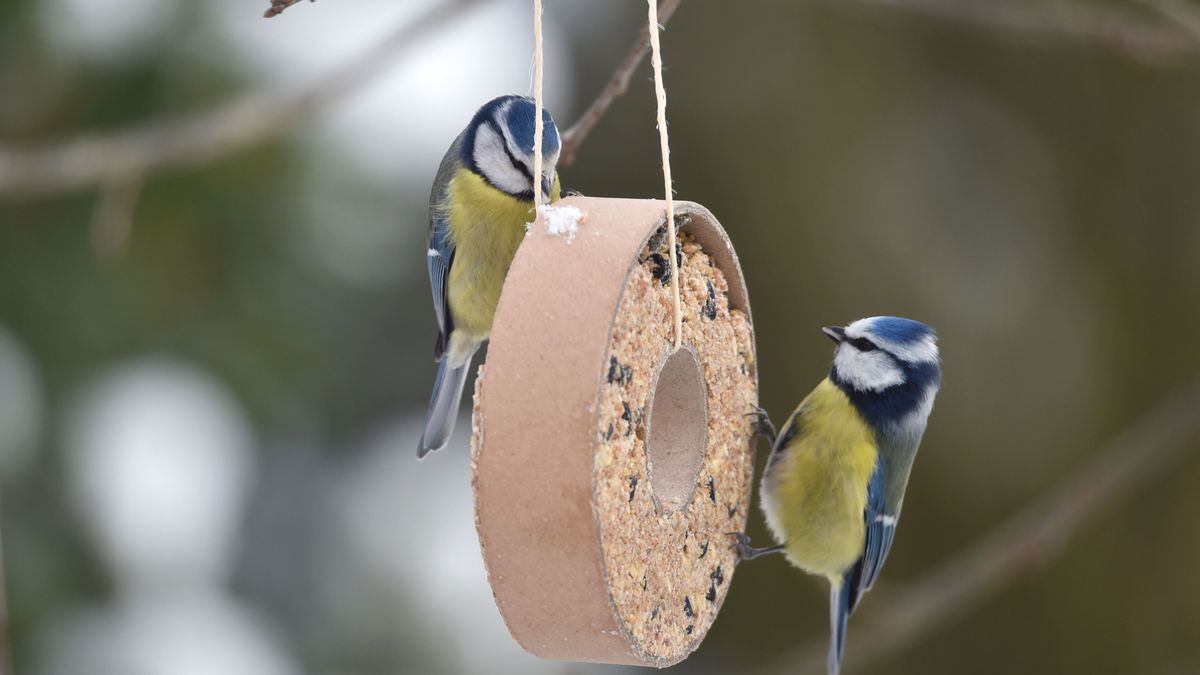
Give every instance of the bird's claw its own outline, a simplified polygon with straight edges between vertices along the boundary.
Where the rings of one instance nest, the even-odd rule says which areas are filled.
[[[735,538],[734,549],[738,555],[740,561],[751,560],[765,555],[784,552],[786,548],[783,544],[768,547],[758,548],[752,546],[749,537],[743,532],[731,532],[726,534]]]
[[[753,411],[745,415],[752,418],[752,430],[756,436],[766,437],[772,446],[775,444],[777,436],[776,428],[771,421],[767,412],[762,407],[755,405]]]
[[[726,535],[733,537],[735,541],[733,548],[738,555],[739,560],[746,560],[751,559],[754,549],[751,544],[750,538],[743,532],[730,532]]]

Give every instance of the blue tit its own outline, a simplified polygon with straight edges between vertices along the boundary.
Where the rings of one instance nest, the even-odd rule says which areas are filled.
[[[417,457],[444,447],[451,436],[472,357],[489,335],[501,289],[515,252],[526,233],[526,224],[534,219],[534,185],[552,202],[560,197],[560,185],[555,171],[561,143],[552,115],[543,109],[543,175],[535,181],[533,175],[536,110],[533,100],[517,96],[501,96],[483,105],[448,149],[436,174],[430,198],[427,260],[438,332],[435,353],[438,369]]]
[[[873,587],[891,547],[912,465],[940,384],[939,354],[935,332],[923,323],[903,318],[885,316],[860,319],[846,326],[822,329],[836,344],[831,372],[798,406],[772,443],[772,451],[760,486],[761,506],[777,546],[754,549],[744,535],[738,533],[738,549],[743,559],[781,551],[791,564],[809,573],[826,577],[831,585],[829,674],[838,674],[844,650],[847,620],[863,593]],[[760,410],[761,431],[771,437],[775,434]]]

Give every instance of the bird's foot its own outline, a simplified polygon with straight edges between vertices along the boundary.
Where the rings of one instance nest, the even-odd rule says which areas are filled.
[[[767,412],[761,407],[756,405],[753,411],[746,415],[752,418],[752,430],[756,437],[762,436],[767,438],[772,447],[774,446],[777,436],[776,428],[771,421]]]
[[[781,553],[786,549],[785,545],[779,545],[768,547],[757,548],[752,546],[750,539],[744,532],[732,532],[727,534],[735,539],[734,549],[737,553],[740,560],[744,561],[749,560],[765,555],[775,553]]]

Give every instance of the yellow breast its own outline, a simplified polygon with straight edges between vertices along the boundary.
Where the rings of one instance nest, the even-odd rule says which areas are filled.
[[[826,378],[800,405],[781,431],[781,439],[794,427],[794,435],[785,446],[773,455],[762,482],[762,506],[769,525],[777,540],[786,545],[786,556],[796,567],[840,581],[844,572],[862,555],[865,534],[864,511],[867,500],[867,486],[878,456],[874,435],[844,393]]]
[[[456,331],[462,331],[464,337],[474,342],[483,341],[489,334],[502,286],[513,257],[526,232],[526,223],[533,220],[532,203],[511,196],[491,186],[481,177],[467,169],[459,169],[449,182],[446,205],[451,238],[455,246],[455,257],[447,280],[448,303]],[[559,198],[557,180],[550,200]]]

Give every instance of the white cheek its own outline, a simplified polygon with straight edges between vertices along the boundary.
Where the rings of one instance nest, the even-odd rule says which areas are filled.
[[[905,376],[903,372],[886,353],[878,350],[862,352],[847,344],[842,344],[837,351],[834,362],[839,377],[855,389],[861,391],[880,391],[905,382]]]
[[[505,151],[504,141],[489,125],[483,125],[478,130],[475,138],[474,159],[481,173],[493,184],[500,189],[511,194],[520,194],[531,190],[528,179],[514,166]]]

